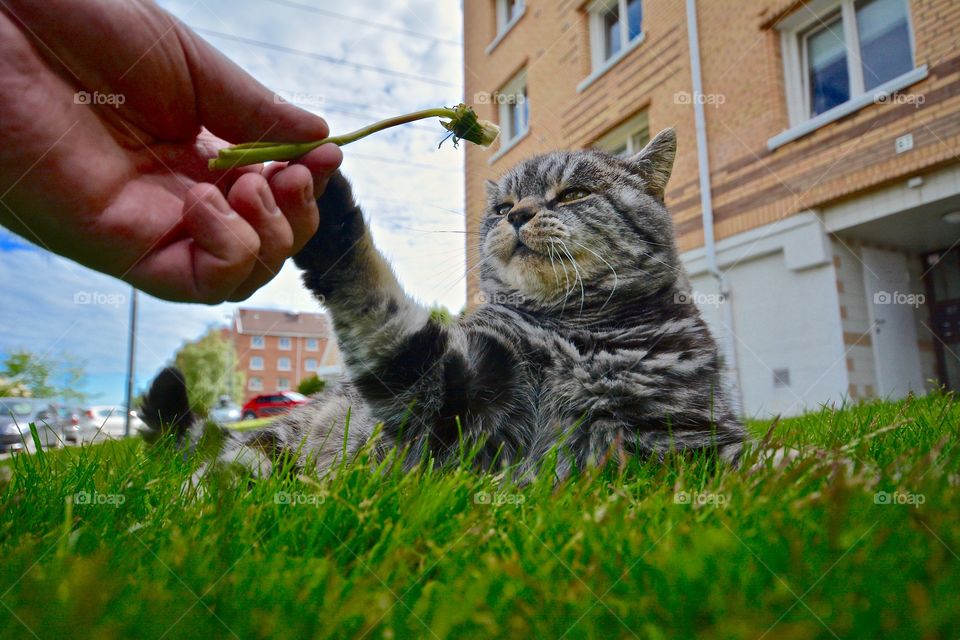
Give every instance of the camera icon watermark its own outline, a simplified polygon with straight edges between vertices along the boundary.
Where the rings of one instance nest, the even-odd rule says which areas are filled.
[[[923,294],[905,293],[897,291],[892,292],[882,291],[878,291],[874,293],[873,300],[874,304],[881,305],[906,305],[918,308],[926,303],[926,296]]]
[[[91,492],[81,491],[73,494],[72,499],[73,504],[80,505],[103,506],[112,506],[115,508],[125,503],[126,499],[125,494],[106,494],[95,491]]]
[[[674,104],[683,105],[700,104],[713,106],[717,108],[726,102],[726,98],[725,94],[714,94],[692,93],[685,91],[675,92],[673,98]]]
[[[678,491],[674,493],[674,503],[680,505],[689,505],[697,507],[712,506],[714,507],[725,508],[728,502],[728,498],[725,494],[709,492],[698,492]]]
[[[96,291],[79,291],[74,293],[73,298],[74,304],[83,305],[111,306],[117,308],[127,303],[127,298],[125,294],[115,293],[104,293]]]
[[[307,108],[319,108],[326,105],[327,100],[324,95],[307,92],[297,91],[283,91],[281,92],[274,92],[273,98],[275,104],[283,104],[288,103]]]
[[[505,292],[496,292],[480,291],[474,297],[475,304],[493,304],[515,306],[519,306],[525,303],[526,297],[518,292],[507,293]]]
[[[296,492],[283,492],[275,492],[273,499],[274,504],[293,506],[312,506],[317,507],[325,503],[326,499],[324,495]]]
[[[80,105],[99,106],[111,106],[117,109],[125,103],[126,99],[125,94],[102,93],[98,91],[91,92],[83,91],[79,91],[74,94],[73,99],[74,104]]]
[[[876,94],[873,100],[875,104],[881,104],[898,105],[907,104],[912,105],[916,108],[920,108],[926,101],[926,97],[924,94],[904,93],[893,93],[884,91]]]
[[[502,93],[498,91],[491,92],[481,91],[474,94],[473,101],[476,104],[508,105],[521,105],[525,103],[527,99],[525,95],[521,93]]]
[[[917,508],[926,502],[925,494],[916,494],[909,492],[896,491],[892,492],[879,491],[874,494],[874,504],[879,505],[896,505],[900,506],[905,505]]]
[[[692,304],[703,307],[707,306],[711,307],[718,308],[725,302],[725,295],[718,293],[703,293],[695,291],[682,291],[674,294],[674,302],[678,304]]]
[[[481,491],[474,494],[474,503],[480,505],[505,506],[503,505],[518,507],[526,502],[526,495],[501,492],[491,492]]]

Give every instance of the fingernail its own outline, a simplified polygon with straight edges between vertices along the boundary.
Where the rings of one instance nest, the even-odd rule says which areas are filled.
[[[213,190],[212,190],[205,193],[202,197],[209,207],[225,217],[231,217],[237,215],[226,200]]]
[[[308,181],[305,185],[302,191],[302,198],[304,202],[309,202],[314,200],[314,190],[312,181]]]
[[[263,209],[273,215],[283,215],[277,204],[268,184],[263,184],[258,187],[257,192],[262,205]]]

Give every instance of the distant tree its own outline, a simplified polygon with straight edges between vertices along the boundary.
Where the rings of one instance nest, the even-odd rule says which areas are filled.
[[[220,396],[231,396],[236,402],[242,400],[246,376],[236,368],[237,358],[234,345],[216,329],[212,329],[196,341],[185,344],[175,354],[175,365],[183,372],[187,386],[189,400],[194,411],[205,416],[215,407]]]
[[[443,326],[450,326],[456,323],[458,317],[453,314],[445,307],[441,305],[436,305],[430,309],[430,316],[434,321]]]
[[[88,396],[79,389],[85,375],[84,363],[68,353],[61,353],[54,357],[44,357],[24,349],[19,349],[7,355],[0,366],[0,395],[19,397],[30,397],[60,399],[67,401],[83,402]]]
[[[320,392],[324,390],[326,385],[326,381],[315,374],[310,377],[302,380],[298,386],[298,392],[304,395],[309,396]]]

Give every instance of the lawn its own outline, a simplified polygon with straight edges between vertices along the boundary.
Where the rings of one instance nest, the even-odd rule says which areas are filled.
[[[326,480],[292,477],[249,483],[225,472],[216,476],[203,498],[180,491],[197,462],[134,440],[17,458],[0,470],[0,635],[5,638],[493,638],[956,638],[960,632],[960,450],[960,406],[951,394],[938,394],[902,403],[870,403],[781,421],[771,436],[772,446],[801,447],[804,454],[787,469],[768,464],[753,471],[711,470],[708,461],[682,459],[589,472],[554,487],[548,478],[519,489],[490,474],[425,469],[408,474],[356,465]],[[771,425],[767,422],[750,425],[760,440]]]

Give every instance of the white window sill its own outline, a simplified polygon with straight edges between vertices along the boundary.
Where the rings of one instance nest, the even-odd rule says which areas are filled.
[[[500,148],[488,160],[488,164],[493,164],[507,153],[528,136],[530,131],[529,126],[523,133],[512,139],[501,142]]]
[[[877,102],[879,96],[886,96],[922,80],[928,76],[928,69],[926,65],[922,65],[887,82],[862,95],[853,98],[800,124],[771,137],[767,142],[768,150],[772,151],[784,145],[808,134],[826,125],[857,111],[870,104]]]
[[[645,31],[630,41],[626,47],[610,58],[605,61],[596,69],[582,81],[577,86],[577,93],[582,92],[612,68],[620,61],[641,44],[645,39]]]
[[[485,54],[488,55],[494,50],[525,14],[526,8],[525,5],[516,16],[503,26],[496,36],[485,49]]]

